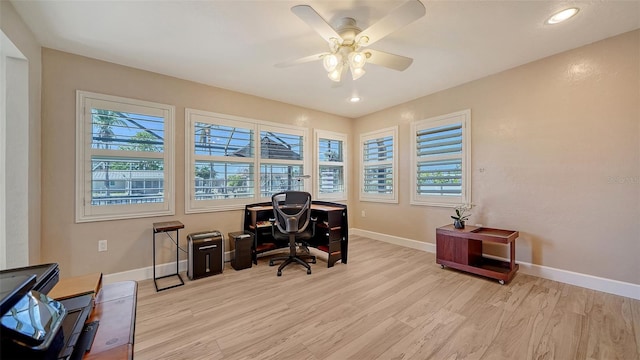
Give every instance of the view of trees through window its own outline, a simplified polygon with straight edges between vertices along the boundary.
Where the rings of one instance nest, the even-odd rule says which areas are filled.
[[[196,122],[194,126],[194,147],[193,152],[196,159],[194,166],[195,175],[194,180],[195,200],[210,200],[230,198],[250,198],[254,196],[254,183],[253,179],[254,173],[253,157],[254,131],[251,129],[213,124],[200,122]]]
[[[94,150],[91,158],[92,194],[91,205],[113,205],[158,202],[164,202],[164,164],[162,152],[164,151],[164,119],[159,117],[100,109],[92,109],[92,141],[91,146]]]
[[[260,197],[269,197],[273,194],[285,190],[299,190],[304,185],[299,181],[303,169],[302,164],[303,136],[261,129],[257,131],[254,124],[238,122],[235,126],[228,125],[223,121],[217,123],[211,122],[194,121],[192,129],[193,148],[192,153],[194,168],[193,187],[195,200],[214,200],[248,198],[256,197],[255,181],[259,181]],[[259,136],[259,144],[254,139],[257,132]],[[258,160],[254,155],[259,153]]]

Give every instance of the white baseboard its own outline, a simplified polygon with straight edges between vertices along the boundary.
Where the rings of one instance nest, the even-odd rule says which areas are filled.
[[[521,273],[604,292],[640,300],[640,285],[555,268],[518,261]],[[352,228],[348,230],[351,235],[355,235],[427,252],[435,253],[435,244],[427,243],[405,238],[359,229]],[[136,269],[123,272],[103,275],[103,281],[107,283],[128,280],[140,281],[153,278],[153,268],[149,266],[144,268]],[[156,277],[175,273],[175,263],[156,264]],[[187,260],[181,260],[178,265],[179,272],[187,271]],[[229,262],[232,256],[231,252],[225,252],[225,262]]]
[[[519,271],[525,274],[539,277],[564,283],[604,292],[635,299],[640,300],[640,285],[570,271],[518,261],[520,267]],[[435,244],[427,243],[385,234],[354,228],[349,228],[349,234],[361,236],[398,245],[428,252],[435,253]],[[489,257],[505,260],[501,258],[485,255]]]
[[[428,243],[395,236],[360,229],[354,228],[349,228],[349,235],[356,235],[397,245],[411,248],[428,252],[435,253],[435,244]]]
[[[129,280],[140,281],[154,278],[153,277],[153,266],[142,268],[116,273],[103,275],[103,282],[106,284],[115,282]],[[172,262],[173,263],[156,264],[156,277],[160,277],[171,274],[174,274],[176,270],[176,263]],[[183,272],[187,271],[188,264],[187,260],[181,260],[178,264],[178,271]],[[233,252],[225,252],[225,262],[229,262],[232,257]]]

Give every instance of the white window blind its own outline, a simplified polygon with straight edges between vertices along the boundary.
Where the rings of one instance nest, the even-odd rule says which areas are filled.
[[[275,128],[266,126],[261,126],[260,157],[260,186],[261,196],[265,198],[269,198],[276,193],[288,190],[294,190],[298,191],[304,189],[304,183],[301,178],[304,174],[304,137],[302,132]]]
[[[395,127],[361,135],[361,142],[362,160],[361,175],[362,180],[360,196],[361,200],[388,202],[397,202],[397,148],[396,144],[397,134],[397,127]]]
[[[81,222],[173,214],[173,118],[174,110],[172,106],[81,91],[77,91],[77,106],[76,221]]]
[[[470,202],[470,177],[467,170],[470,157],[470,111],[465,111],[411,123],[414,153],[413,160],[412,203],[430,205],[458,205]]]
[[[195,122],[193,129],[195,168],[193,187],[195,191],[194,196],[195,201],[237,198],[254,198],[254,167],[253,163],[254,143],[254,133],[253,129],[236,126],[230,126],[200,122]]]
[[[462,160],[458,157],[462,152],[462,123],[457,123],[436,128],[426,129],[416,132],[416,139],[417,147],[416,152],[418,160],[417,165],[417,193],[421,195],[451,195],[462,196]],[[445,158],[440,160],[428,160],[432,158]],[[457,158],[447,159],[453,155]]]
[[[186,162],[190,168],[185,175],[185,212],[189,213],[241,209],[246,203],[265,200],[275,193],[286,190],[297,190],[304,189],[305,185],[301,178],[304,168],[305,130],[301,128],[263,122],[255,120],[191,109],[185,109],[185,117],[188,125],[186,131]]]
[[[343,134],[320,130],[315,130],[317,159],[316,166],[316,198],[320,200],[347,200],[346,177],[346,165],[345,158],[346,144],[347,136]]]

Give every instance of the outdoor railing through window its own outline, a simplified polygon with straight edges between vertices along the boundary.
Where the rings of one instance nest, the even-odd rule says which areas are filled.
[[[168,215],[174,214],[175,195],[173,197],[174,185],[174,107],[170,105],[78,90],[76,94],[76,133],[75,222],[86,222]]]
[[[92,157],[92,183],[91,190],[92,196],[91,205],[95,206],[151,203],[164,202],[164,168],[162,160],[134,160],[112,159]]]
[[[304,129],[290,126],[192,109],[186,109],[185,113],[187,137],[186,141],[187,151],[186,161],[188,174],[186,178],[185,199],[186,197],[185,213],[192,213],[238,209],[243,207],[246,203],[264,198],[270,198],[271,194],[285,190],[304,188],[304,182],[300,180],[303,174],[303,165]]]
[[[92,163],[91,206],[134,204],[164,202],[164,159],[158,155],[164,150],[164,118],[133,113],[93,108],[92,113],[92,148],[96,152],[102,151],[105,155],[94,155],[91,158]]]

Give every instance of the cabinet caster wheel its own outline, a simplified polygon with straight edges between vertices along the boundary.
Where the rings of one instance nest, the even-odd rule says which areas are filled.
[[[269,266],[274,266],[274,263],[271,261],[269,261]]]
[[[277,274],[277,276],[282,276],[282,272],[280,271],[278,271]]]
[[[443,269],[446,267],[442,264],[440,265],[442,270]]]
[[[307,271],[307,275],[310,275],[311,273],[311,269],[308,269]]]
[[[504,285],[505,283],[505,281],[504,280],[500,280],[498,281],[500,285]]]

